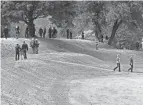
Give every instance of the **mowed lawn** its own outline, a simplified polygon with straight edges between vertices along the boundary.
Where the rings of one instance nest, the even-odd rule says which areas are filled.
[[[18,43],[22,44],[25,39],[29,46],[30,39],[21,38],[17,40],[12,38],[6,40],[1,38],[1,52],[2,56],[1,63],[2,71],[1,69],[2,93],[2,105],[39,105],[143,105],[143,52],[139,51],[119,50],[113,48],[105,44],[101,44],[99,51],[95,50],[95,42],[93,41],[79,40],[75,39],[71,40],[63,39],[49,39],[45,40],[43,39],[39,39],[40,43],[39,54],[33,56],[31,48],[29,48],[28,55],[28,60],[23,60],[15,61],[14,50],[15,50],[14,46]],[[121,64],[122,72],[120,73],[117,71],[113,72],[113,68],[117,65],[116,64],[115,60],[118,53],[122,54],[121,55]],[[132,73],[126,71],[129,67],[129,60],[130,54],[133,54],[135,63],[134,72]]]

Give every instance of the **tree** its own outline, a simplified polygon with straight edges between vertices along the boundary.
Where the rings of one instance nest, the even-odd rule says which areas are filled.
[[[30,36],[34,37],[35,35],[35,29],[34,20],[41,16],[43,17],[47,15],[47,11],[45,11],[46,9],[45,10],[46,4],[45,6],[45,1],[39,2],[41,1],[5,1],[4,4],[5,2],[5,6],[2,7],[2,16],[4,16],[9,17],[11,21],[24,21],[27,25],[29,29],[29,32]],[[6,13],[4,12],[5,10],[6,12]]]
[[[49,15],[51,15],[52,16],[51,21],[56,24],[56,25],[60,27],[64,26],[65,23],[68,27],[73,25],[72,22],[72,20],[76,13],[74,7],[75,9],[76,2],[74,1],[11,1],[7,2],[4,2],[8,5],[9,3],[12,4],[8,6],[2,7],[2,11],[6,10],[5,11],[9,12],[8,13],[7,17],[12,17],[11,19],[20,21],[24,21],[27,25],[28,26],[30,35],[33,37],[35,36],[35,29],[34,20],[38,18],[45,17]],[[9,7],[14,7],[11,9],[7,8]],[[5,15],[5,13],[3,11],[3,15]]]
[[[139,4],[141,3],[134,1],[135,2],[125,1],[115,2],[113,1],[109,3],[106,9],[108,10],[106,17],[106,19],[107,23],[111,23],[112,25],[112,30],[110,38],[108,42],[109,45],[111,45],[116,35],[116,33],[120,26],[121,28],[123,23],[125,25],[129,28],[127,29],[130,30],[130,29],[136,31],[136,29],[138,25],[137,20],[140,20],[138,19],[132,18],[134,17],[132,16],[138,17],[136,16],[134,15],[133,14],[133,6],[135,6],[135,4],[138,5],[138,7],[135,7],[139,9],[135,12],[138,13],[140,12],[139,8],[141,7],[141,5],[139,6]],[[138,16],[139,17],[137,18],[141,17],[142,16]]]
[[[91,14],[91,16],[93,24],[95,28],[94,29],[96,38],[100,41],[102,40],[100,40],[102,36],[102,25],[104,25],[105,21],[105,15],[104,17],[105,13],[104,15],[105,9],[105,3],[107,2],[99,1],[87,1],[86,3],[87,7],[86,8],[86,12],[92,13]]]

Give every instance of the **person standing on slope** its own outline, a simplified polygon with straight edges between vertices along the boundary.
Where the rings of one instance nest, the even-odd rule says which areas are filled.
[[[67,39],[69,39],[69,29],[67,29]]]
[[[19,56],[20,52],[21,49],[19,43],[18,45],[17,43],[15,48],[16,54],[15,59],[16,61],[19,60]]]
[[[16,25],[15,32],[16,30],[16,37],[18,40],[18,36],[20,35],[20,30],[19,26]]]
[[[96,50],[98,50],[98,47],[99,43],[100,42],[96,41]]]
[[[7,40],[9,30],[7,26],[5,26],[4,31],[4,35]]]
[[[44,28],[43,34],[43,38],[45,38],[46,32],[46,28]]]
[[[28,27],[26,27],[25,34],[25,38],[29,38],[28,37],[29,30]]]
[[[51,38],[52,34],[52,30],[51,25],[48,31],[49,33],[49,38]]]
[[[117,66],[114,68],[114,72],[117,68],[119,68],[119,72],[121,72],[120,67],[120,58],[118,53],[117,55],[116,62]]]
[[[82,32],[82,39],[84,39],[84,32]]]
[[[30,47],[32,48],[33,54],[35,54],[35,39],[33,37],[30,43]]]
[[[133,56],[131,56],[130,59],[130,65],[131,67],[127,70],[133,72]]]
[[[35,39],[35,46],[36,54],[38,54],[38,51],[39,43],[37,39]]]
[[[24,54],[24,59],[27,59],[27,54],[26,54],[28,50],[28,46],[25,42],[25,40],[22,45],[22,50]]]
[[[72,32],[70,32],[70,39],[72,39]]]
[[[39,34],[42,39],[43,32],[43,29],[41,27],[39,30]]]
[[[54,26],[53,29],[53,31],[52,38],[56,38],[57,36],[57,30]]]

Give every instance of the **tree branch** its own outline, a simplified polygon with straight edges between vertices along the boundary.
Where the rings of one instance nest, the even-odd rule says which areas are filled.
[[[28,23],[24,18],[24,16],[22,12],[22,19],[27,25]]]

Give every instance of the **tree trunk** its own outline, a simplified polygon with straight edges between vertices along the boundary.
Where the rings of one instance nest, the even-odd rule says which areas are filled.
[[[98,22],[99,21],[94,21],[95,25],[96,25],[95,34],[95,35],[98,40],[98,41],[102,41],[100,40],[101,34],[101,28]]]
[[[29,30],[28,34],[29,32],[29,36],[34,37],[35,37],[35,26],[33,22],[34,21],[29,21],[31,22],[28,22],[27,26],[28,24],[28,32]]]
[[[111,45],[113,41],[116,34],[116,32],[121,24],[122,22],[122,20],[118,20],[118,18],[114,23],[111,35],[110,39],[109,37],[108,45]]]

